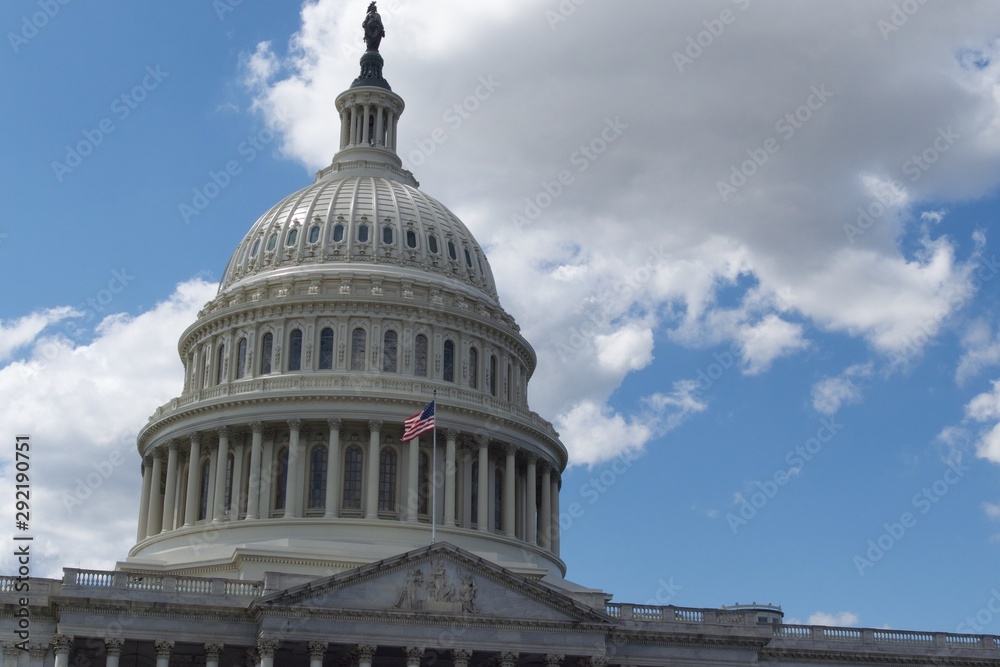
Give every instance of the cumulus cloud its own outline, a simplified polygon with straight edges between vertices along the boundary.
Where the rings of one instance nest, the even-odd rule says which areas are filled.
[[[11,322],[0,322],[0,361],[9,360],[15,351],[31,343],[44,330],[51,325],[80,314],[72,307],[61,307],[46,310],[27,315]]]
[[[1000,167],[1000,66],[995,58],[956,57],[956,53],[992,53],[996,45],[988,27],[1000,14],[997,4],[978,0],[959,13],[933,3],[921,6],[921,19],[886,41],[876,26],[893,11],[891,0],[795,7],[757,2],[738,14],[738,24],[683,68],[673,57],[711,14],[698,2],[646,4],[643,22],[625,20],[616,4],[587,3],[554,28],[534,2],[438,3],[418,8],[402,5],[383,14],[388,34],[382,46],[386,77],[408,104],[400,123],[399,153],[430,194],[441,199],[467,223],[488,252],[503,301],[538,352],[539,366],[531,388],[532,406],[544,415],[567,415],[586,406],[621,432],[624,443],[643,440],[636,427],[605,403],[629,374],[648,372],[660,345],[739,346],[744,374],[766,373],[777,361],[809,348],[814,330],[864,341],[875,354],[899,361],[916,360],[976,290],[977,255],[959,252],[959,241],[941,234],[941,212],[926,203],[978,197],[995,187]],[[303,6],[301,28],[286,47],[263,44],[247,61],[247,79],[259,110],[279,129],[284,153],[312,169],[327,165],[339,142],[333,100],[356,75],[361,46],[357,24],[336,0],[311,0]],[[779,148],[724,200],[719,193],[770,138]],[[565,437],[573,461],[593,461],[592,449]],[[656,44],[655,53],[638,61],[622,43]],[[934,162],[916,164],[912,157],[934,150]],[[610,93],[642,89],[642,99]],[[774,48],[760,49],[761,33]]]
[[[873,368],[872,363],[850,366],[837,376],[824,378],[815,384],[812,389],[812,407],[821,414],[832,415],[839,411],[842,406],[859,402],[862,397],[862,387],[855,380],[867,378],[871,376]]]
[[[962,384],[986,369],[1000,364],[1000,334],[994,332],[991,326],[987,321],[980,319],[970,323],[961,340],[963,352],[958,364],[955,375],[957,383]]]
[[[139,316],[112,315],[99,322],[89,343],[77,344],[64,337],[46,336],[43,329],[23,344],[31,347],[26,357],[0,367],[0,421],[10,433],[30,434],[32,449],[32,530],[39,548],[33,563],[33,575],[60,577],[62,565],[109,569],[132,546],[141,478],[135,436],[155,408],[181,392],[182,367],[176,351],[176,341],[218,287],[196,279],[180,284],[169,298]],[[0,483],[13,489],[12,449],[0,458]],[[0,557],[0,567],[12,572],[17,568],[10,554]],[[86,516],[100,516],[106,519],[100,526],[80,520]],[[87,543],[86,553],[68,547]]]

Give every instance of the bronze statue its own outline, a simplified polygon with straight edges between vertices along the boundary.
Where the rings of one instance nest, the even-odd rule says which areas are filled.
[[[378,51],[381,41],[385,36],[385,30],[380,16],[377,11],[376,2],[372,1],[368,8],[366,17],[362,24],[364,31],[364,40],[369,51]]]

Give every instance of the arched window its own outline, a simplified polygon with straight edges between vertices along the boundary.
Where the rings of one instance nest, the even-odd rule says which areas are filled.
[[[457,253],[455,243],[449,240],[448,243],[448,253],[451,260],[457,261]]]
[[[198,520],[203,520],[207,518],[208,508],[208,499],[210,479],[210,462],[206,460],[202,463],[201,472],[199,513]]]
[[[357,446],[349,446],[345,453],[342,507],[346,510],[360,510],[362,494],[362,474],[363,456],[361,448]]]
[[[341,243],[344,239],[344,233],[345,229],[343,224],[339,223],[333,226],[332,237],[333,242],[337,243]]]
[[[257,254],[258,255],[261,239],[259,238],[254,241],[251,252],[251,259],[256,258]]]
[[[278,454],[277,467],[275,478],[275,493],[274,506],[275,510],[283,510],[286,506],[286,500],[288,469],[288,447],[283,447]]]
[[[246,338],[241,337],[238,344],[236,378],[240,379],[244,378],[246,374],[246,366],[248,342]]]
[[[351,358],[351,370],[365,370],[366,342],[366,333],[364,329],[359,327],[354,329],[352,333]]]
[[[277,233],[272,233],[269,237],[267,243],[267,248],[266,246],[267,251],[271,252],[275,250],[277,242]]]
[[[478,387],[478,349],[475,347],[470,347],[469,352],[469,384],[470,388],[477,389]]]
[[[325,328],[321,331],[320,340],[319,365],[319,370],[332,370],[333,366],[334,350],[334,332],[332,328]]]
[[[378,506],[378,511],[393,511],[395,508],[395,498],[397,463],[395,451],[387,447],[381,450],[379,461],[379,483]]]
[[[394,233],[393,232],[393,227],[387,225],[383,227],[383,243],[390,246],[393,242]]]
[[[357,231],[357,239],[359,243],[367,243],[369,240],[369,228],[367,224],[359,224]]]
[[[428,251],[436,255],[439,251],[438,242],[435,235],[431,234],[432,235],[428,235]]]
[[[310,459],[309,490],[308,508],[313,509],[320,509],[325,508],[326,494],[326,484],[328,457],[326,445],[317,445],[311,450]]]
[[[429,500],[431,493],[430,475],[429,456],[424,452],[420,452],[418,459],[418,514],[425,515],[429,513]]]
[[[263,337],[261,343],[261,354],[260,371],[262,375],[271,373],[272,369],[273,339],[273,333],[266,333]]]
[[[226,465],[226,475],[224,499],[224,509],[227,514],[231,512],[232,508],[233,486],[234,482],[233,478],[234,470],[234,454],[231,452],[227,454]]]
[[[309,230],[308,243],[314,244],[318,242],[320,237],[320,225],[312,225]]]
[[[407,230],[406,235],[406,244],[408,248],[415,249],[417,246],[417,239],[415,231],[411,230]]]
[[[216,380],[217,384],[223,383],[226,377],[226,347],[224,343],[218,347],[217,364],[217,373]]]
[[[497,379],[498,363],[496,355],[491,355],[490,359],[489,380],[490,394],[495,397],[497,394]]]
[[[288,363],[288,371],[300,371],[302,362],[302,345],[303,335],[301,329],[295,329],[290,333]]]
[[[504,385],[505,395],[505,400],[509,402],[511,399],[511,386],[513,379],[513,369],[512,365],[508,362],[507,369],[507,374]]]
[[[384,333],[383,344],[383,356],[382,371],[387,372],[396,373],[398,368],[397,360],[398,358],[398,335],[396,331],[392,330],[388,330]]]
[[[471,498],[470,505],[471,525],[475,526],[478,525],[479,491],[479,460],[473,461],[471,469]]]
[[[299,231],[297,227],[294,227],[288,231],[286,239],[286,246],[291,247],[296,244]]]
[[[447,382],[454,382],[454,344],[451,340],[444,341],[443,362],[443,380]]]
[[[468,249],[465,249],[464,252],[467,267],[471,269],[473,267],[471,255]]]
[[[502,529],[502,514],[503,492],[503,473],[499,466],[495,469],[494,480],[494,527],[497,531]]]
[[[415,337],[414,354],[414,375],[422,377],[427,377],[428,338],[424,335],[420,334]]]

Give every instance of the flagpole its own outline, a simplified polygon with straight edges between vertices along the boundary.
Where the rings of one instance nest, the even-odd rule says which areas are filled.
[[[434,408],[434,424],[432,436],[432,506],[431,510],[432,522],[432,527],[431,544],[434,544],[436,540],[436,491],[437,487],[436,480],[436,469],[437,465],[436,452],[436,427],[437,419],[436,390],[434,390],[433,398]]]

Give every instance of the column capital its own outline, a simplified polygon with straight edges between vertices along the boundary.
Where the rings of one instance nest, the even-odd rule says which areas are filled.
[[[560,654],[546,654],[544,657],[546,667],[561,667],[564,660],[564,655]]]
[[[151,469],[153,462],[153,455],[145,455],[142,460],[144,465],[146,469]]]
[[[357,645],[357,650],[359,661],[366,662],[371,662],[377,649],[377,645],[363,644]]]
[[[52,646],[54,654],[68,654],[74,641],[74,636],[69,635],[55,634],[52,639]]]
[[[311,641],[307,645],[309,655],[311,660],[322,660],[327,649],[327,642]]]
[[[258,420],[259,421],[254,421],[250,422],[249,427],[250,425],[251,431],[255,434],[260,433],[262,434],[264,430],[263,422]]]
[[[483,434],[478,434],[474,436],[475,441],[479,447],[488,447],[490,443],[491,439],[487,435]]]
[[[523,458],[527,464],[535,464],[539,459],[538,455],[533,452],[525,450],[522,454]]]
[[[190,443],[193,445],[200,445],[201,441],[201,436],[200,432],[194,432],[190,437]]]
[[[300,431],[302,427],[302,419],[291,419],[287,421],[288,427],[289,425],[290,430],[296,431]]]
[[[29,646],[29,651],[31,660],[44,660],[48,652],[49,648],[46,644],[33,644]]]
[[[339,433],[341,429],[343,424],[343,420],[334,418],[332,418],[327,420],[328,426],[331,432],[335,432]]]
[[[405,649],[407,665],[416,664],[418,665],[424,653],[425,649],[422,647],[406,647]]]
[[[499,663],[501,667],[515,667],[519,656],[517,652],[506,651],[499,654]]]
[[[280,643],[280,641],[275,639],[262,639],[257,639],[257,651],[260,658],[272,658]]]
[[[379,431],[383,425],[383,421],[374,419],[373,420],[369,420],[368,424],[370,430],[375,431]]]
[[[506,456],[516,456],[519,449],[518,446],[511,443],[503,443],[500,448]]]
[[[602,655],[600,656],[591,656],[589,659],[589,667],[607,667],[608,663],[608,658]]]
[[[108,656],[120,656],[124,645],[124,640],[120,638],[104,638],[105,649]]]
[[[178,453],[180,447],[180,443],[175,439],[173,439],[168,442],[167,448],[169,453],[174,453],[174,454]]]
[[[472,655],[472,651],[465,649],[453,649],[452,654],[453,664],[457,667],[467,667],[469,661]]]
[[[5,662],[9,661],[15,663],[20,653],[20,650],[14,642],[3,642],[2,645],[3,651],[3,655]]]
[[[225,645],[221,643],[207,643],[203,646],[207,661],[211,661],[218,662]]]
[[[561,486],[561,473],[557,470],[553,468],[550,477],[551,482]]]
[[[446,438],[451,439],[456,439],[460,434],[460,430],[449,428],[444,431]]]
[[[169,659],[172,649],[174,645],[174,641],[164,640],[156,640],[154,643],[154,649],[157,658],[165,658]]]
[[[215,429],[220,439],[225,438],[228,440],[231,430],[229,426],[221,426]]]

